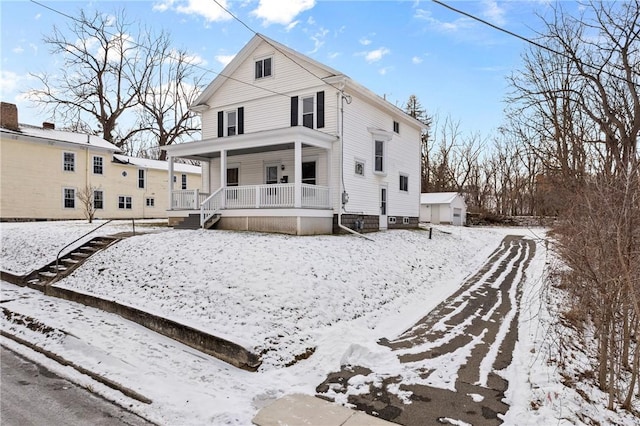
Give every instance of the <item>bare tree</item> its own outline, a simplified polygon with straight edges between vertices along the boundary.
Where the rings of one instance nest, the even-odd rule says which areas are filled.
[[[537,156],[543,167],[543,179],[537,178],[550,190],[562,194],[562,203],[557,205],[561,220],[556,229],[559,249],[568,268],[564,282],[580,308],[593,324],[598,345],[598,359],[595,368],[597,383],[609,395],[608,408],[613,410],[616,400],[631,411],[632,396],[639,376],[640,350],[634,336],[640,316],[640,162],[637,149],[640,133],[640,1],[624,2],[587,2],[579,16],[569,15],[559,5],[552,20],[545,21],[546,29],[538,43],[548,48],[533,47],[524,57],[523,67],[511,80],[514,91],[511,101],[511,129]]]
[[[83,212],[85,216],[89,223],[92,223],[95,215],[96,210],[95,199],[95,191],[99,188],[88,184],[77,193],[77,197],[82,204]]]
[[[431,168],[430,156],[432,147],[431,128],[433,124],[433,117],[429,116],[421,104],[416,95],[411,94],[405,106],[405,111],[411,116],[419,120],[425,125],[425,129],[421,132],[421,192],[430,192]]]
[[[159,146],[172,144],[198,131],[199,123],[188,111],[187,106],[202,88],[203,75],[196,72],[196,61],[184,51],[170,48],[170,35],[165,32],[155,35],[146,29],[134,26],[128,21],[124,12],[108,15],[97,12],[90,16],[81,11],[65,31],[56,27],[44,40],[51,48],[51,53],[63,57],[63,66],[56,74],[33,74],[42,86],[29,92],[31,99],[69,128],[89,130],[129,153],[141,150],[141,144],[154,151],[153,157],[160,156]]]

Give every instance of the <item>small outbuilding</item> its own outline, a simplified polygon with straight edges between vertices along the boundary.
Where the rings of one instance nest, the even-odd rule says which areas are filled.
[[[428,222],[436,224],[466,225],[466,203],[463,196],[456,192],[441,192],[439,193],[422,193],[420,199],[420,209],[419,218],[420,222]]]

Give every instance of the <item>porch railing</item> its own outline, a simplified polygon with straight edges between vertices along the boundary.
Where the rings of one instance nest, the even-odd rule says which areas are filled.
[[[206,222],[212,217],[220,211],[222,207],[222,200],[223,188],[220,188],[205,199],[200,205],[200,227],[203,227]]]
[[[292,182],[285,184],[272,184],[237,186],[222,188],[212,194],[200,193],[196,190],[178,190],[172,192],[172,210],[200,210],[202,206],[209,212],[214,206],[217,210],[224,209],[280,208],[294,208],[296,187]],[[330,192],[328,187],[308,184],[301,184],[301,193],[300,208],[330,208]]]

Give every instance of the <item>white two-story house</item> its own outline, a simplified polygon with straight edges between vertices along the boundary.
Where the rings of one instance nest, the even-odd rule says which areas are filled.
[[[201,226],[207,227],[214,223],[221,229],[279,232],[302,235],[417,227],[420,202],[420,137],[423,124],[343,74],[258,33],[247,44],[201,94],[190,108],[202,116],[202,140],[166,147],[169,164],[169,182],[173,182],[172,162],[178,158],[201,161],[203,182],[201,192],[170,188],[171,208],[168,214],[170,226],[197,215]]]

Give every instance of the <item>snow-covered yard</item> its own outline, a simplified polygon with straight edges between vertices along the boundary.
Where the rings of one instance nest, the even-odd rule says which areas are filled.
[[[337,371],[346,353],[353,362],[353,347],[372,349],[361,351],[362,356],[386,355],[376,343],[382,337],[392,338],[400,334],[456,290],[466,277],[475,272],[506,234],[513,233],[537,239],[545,237],[543,229],[435,227],[432,240],[424,230],[370,233],[371,241],[351,236],[296,237],[283,235],[216,231],[173,231],[153,222],[145,234],[129,238],[91,257],[79,270],[56,285],[115,299],[226,338],[262,354],[263,364],[257,373],[242,372],[208,357],[197,357],[201,361],[185,363],[188,351],[161,343],[156,344],[165,351],[161,372],[129,370],[126,377],[155,402],[150,406],[132,406],[135,410],[163,424],[247,424],[264,402],[293,391],[314,394],[316,386],[332,371]],[[510,384],[506,397],[511,407],[505,419],[507,424],[579,424],[580,395],[561,385],[558,367],[547,361],[555,356],[549,341],[549,327],[556,322],[554,309],[560,296],[543,291],[543,278],[550,258],[542,241],[526,274],[518,341],[512,366],[506,371]],[[61,246],[80,235],[86,227],[77,221],[21,224],[1,223],[2,269],[22,274],[51,261]],[[73,327],[74,336],[92,338],[92,348],[103,347],[134,365],[126,348],[115,348],[109,337],[92,330],[92,324],[58,322],[57,327]],[[20,308],[27,314],[56,323],[56,317],[43,314],[43,296],[33,296],[33,307],[21,297]],[[635,424],[633,417],[595,412],[594,418],[606,423]],[[114,223],[104,227],[105,233],[124,232],[130,223]],[[286,367],[309,348],[316,349],[312,356]],[[192,403],[178,398],[173,390],[183,386]],[[121,331],[125,342],[139,341],[138,333]],[[3,283],[3,292],[27,291]],[[152,374],[162,374],[162,381],[150,380]],[[192,404],[196,397],[204,404]],[[173,368],[180,377],[170,375]]]

